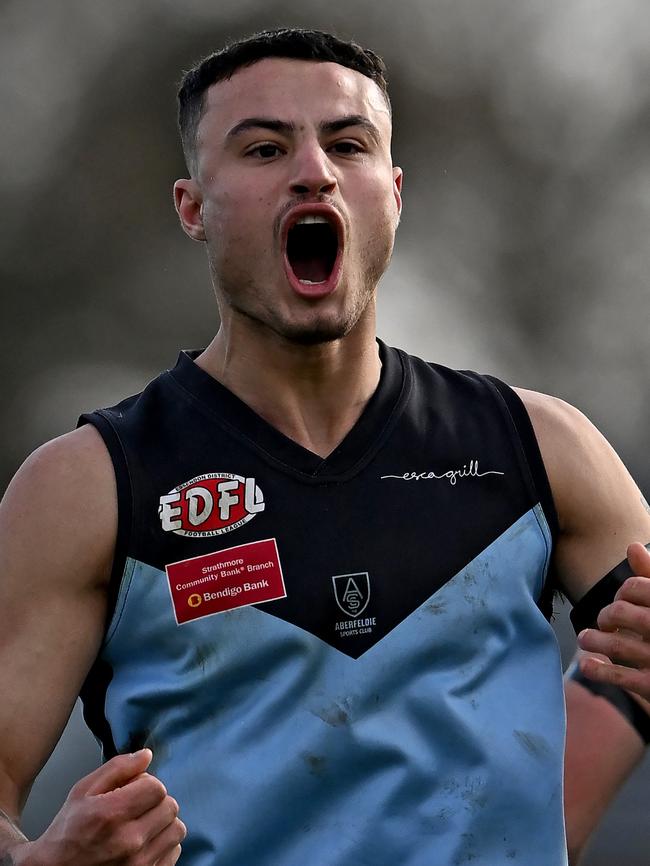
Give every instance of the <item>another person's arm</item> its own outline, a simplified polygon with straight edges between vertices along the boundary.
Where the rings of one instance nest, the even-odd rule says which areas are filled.
[[[139,864],[170,866],[178,859],[184,827],[177,817],[178,807],[159,781],[145,772],[152,757],[150,751],[116,757],[75,785],[61,810],[39,840],[27,841],[18,828],[19,817],[34,779],[46,761],[66,724],[78,693],[99,648],[105,625],[107,589],[116,534],[117,514],[115,483],[112,465],[97,431],[87,426],[50,443],[35,452],[14,479],[0,505],[0,811],[0,865],[5,866],[94,866],[132,862],[127,858],[140,851]]]
[[[567,733],[565,757],[565,793],[564,798],[567,840],[570,865],[576,866],[587,842],[614,798],[644,755],[650,719],[645,715],[635,718],[634,711],[645,712],[636,704],[625,704],[635,700],[621,689],[606,697],[593,692],[588,684],[582,684],[569,676],[564,679],[567,708]]]

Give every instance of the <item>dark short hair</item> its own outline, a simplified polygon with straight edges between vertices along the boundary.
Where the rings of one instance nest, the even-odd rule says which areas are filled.
[[[351,41],[343,41],[329,33],[313,30],[283,28],[260,32],[227,45],[222,49],[204,58],[183,75],[178,94],[178,121],[185,160],[190,171],[195,167],[197,130],[204,108],[206,90],[215,83],[230,78],[238,69],[252,65],[265,58],[275,57],[323,62],[334,62],[363,74],[374,81],[383,93],[390,111],[385,63],[379,55]]]

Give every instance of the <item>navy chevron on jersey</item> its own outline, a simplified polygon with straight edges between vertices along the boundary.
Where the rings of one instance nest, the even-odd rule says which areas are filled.
[[[556,524],[548,483],[527,412],[513,391],[495,379],[429,364],[380,344],[382,371],[379,386],[355,426],[332,454],[323,459],[282,435],[194,363],[189,352],[137,396],[81,418],[100,430],[113,460],[118,483],[119,525],[111,622],[82,694],[88,723],[102,743],[105,757],[149,745],[154,752],[153,770],[179,802],[188,831],[182,862],[194,866],[454,866],[458,864],[561,866],[566,863],[562,794],[564,705],[559,651],[546,614],[552,592],[546,579]]]

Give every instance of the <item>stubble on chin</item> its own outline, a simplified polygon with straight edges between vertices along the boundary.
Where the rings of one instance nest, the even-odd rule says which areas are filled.
[[[330,325],[318,323],[310,326],[290,325],[285,326],[282,330],[276,329],[277,335],[287,342],[295,345],[308,347],[330,343],[345,338],[352,328],[339,323]]]
[[[371,298],[370,294],[365,304],[360,304],[358,310],[347,311],[347,314],[334,317],[319,314],[315,311],[310,320],[294,321],[284,319],[271,310],[259,310],[249,309],[236,303],[228,304],[234,313],[245,318],[260,335],[271,333],[284,342],[298,346],[315,346],[333,342],[345,338],[358,322]]]

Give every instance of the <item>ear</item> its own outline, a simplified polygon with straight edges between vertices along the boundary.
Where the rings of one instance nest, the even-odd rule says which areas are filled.
[[[202,217],[202,194],[195,179],[178,179],[174,185],[174,203],[183,229],[190,238],[197,241],[205,241],[205,235]]]
[[[398,222],[401,215],[402,207],[402,194],[403,170],[398,167],[393,167],[393,192],[397,208]]]

